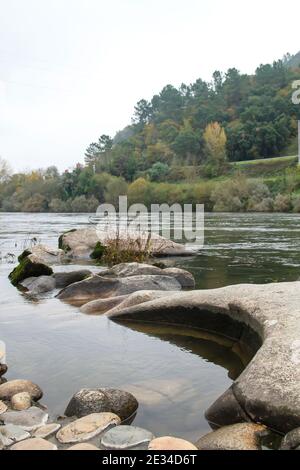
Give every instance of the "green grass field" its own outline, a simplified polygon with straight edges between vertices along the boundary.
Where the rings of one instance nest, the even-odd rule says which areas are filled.
[[[298,162],[298,156],[287,156],[285,157],[279,157],[264,159],[237,162],[232,164],[233,169],[242,173],[249,177],[259,177],[276,176],[281,174],[285,170],[291,168],[296,167]]]

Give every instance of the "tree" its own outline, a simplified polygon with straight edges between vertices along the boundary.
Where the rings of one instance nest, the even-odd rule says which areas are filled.
[[[152,108],[151,103],[150,103],[144,99],[141,99],[136,105],[134,109],[134,115],[132,119],[133,123],[136,124],[144,124],[148,123],[151,117],[152,113]]]
[[[110,136],[103,134],[98,140],[98,142],[90,144],[85,153],[85,161],[86,165],[90,166],[95,167],[96,164],[102,159],[103,155],[111,150],[113,146],[113,141]]]
[[[160,162],[156,162],[150,169],[149,172],[149,176],[151,180],[151,181],[155,181],[157,182],[161,181],[165,181],[170,171],[170,169],[168,165],[164,163]]]
[[[204,138],[206,149],[208,170],[212,176],[217,176],[221,174],[225,171],[227,167],[226,146],[227,139],[225,131],[220,125],[219,123],[215,122],[208,125],[205,130],[204,134]]]
[[[12,173],[11,167],[7,161],[0,157],[0,183],[2,183],[8,180]]]

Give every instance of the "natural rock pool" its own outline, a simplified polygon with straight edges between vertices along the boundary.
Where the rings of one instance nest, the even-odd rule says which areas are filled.
[[[78,309],[46,297],[38,302],[28,299],[10,285],[7,276],[13,267],[3,258],[0,267],[0,338],[7,343],[7,361],[10,368],[6,378],[28,378],[39,384],[45,392],[44,400],[53,414],[62,414],[70,397],[82,387],[115,387],[131,391],[141,403],[134,423],[152,431],[156,435],[172,434],[194,441],[210,429],[204,417],[204,412],[230,385],[242,370],[247,359],[236,356],[224,342],[193,331],[147,325],[128,328],[110,321],[104,316],[89,316],[81,314]],[[300,271],[300,258],[299,215],[254,215],[213,214],[206,217],[206,245],[199,255],[193,258],[171,260],[171,263],[189,270],[195,275],[198,288],[211,288],[238,283],[257,283],[298,280]],[[20,253],[29,239],[35,236],[43,243],[55,246],[59,234],[69,229],[86,225],[89,221],[86,215],[28,214],[0,214],[0,248],[3,256],[7,253]]]

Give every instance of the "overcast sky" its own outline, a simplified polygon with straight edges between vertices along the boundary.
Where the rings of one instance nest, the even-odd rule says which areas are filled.
[[[190,83],[200,77],[209,81],[214,70],[224,70],[234,66],[243,72],[253,72],[259,64],[271,62],[287,52],[295,53],[300,50],[299,29],[300,0],[252,0],[248,2],[237,0],[0,0],[0,155],[9,161],[14,170],[20,170],[57,165],[61,171],[84,159],[85,147],[104,133],[112,135],[130,123],[135,103],[142,98],[149,99],[169,83],[178,86],[183,82]]]

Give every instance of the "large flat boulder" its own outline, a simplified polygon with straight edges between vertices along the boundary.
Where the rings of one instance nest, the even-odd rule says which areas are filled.
[[[59,245],[64,251],[66,255],[72,258],[89,258],[98,243],[105,246],[112,241],[118,238],[120,242],[119,247],[120,250],[128,248],[128,240],[130,243],[131,248],[135,248],[137,252],[147,250],[154,256],[190,256],[194,254],[192,250],[187,250],[185,246],[174,242],[156,234],[151,234],[151,239],[149,244],[149,236],[148,232],[121,232],[117,234],[112,231],[102,231],[93,226],[87,228],[70,231],[61,235],[59,241]]]
[[[196,445],[199,450],[207,450],[211,451],[220,450],[236,450],[251,451],[261,450],[260,437],[266,430],[265,426],[251,423],[242,423],[229,426],[225,426],[218,430],[208,434],[199,439]]]
[[[127,295],[140,290],[150,290],[179,291],[182,287],[175,278],[167,276],[158,276],[154,275],[140,276],[134,276],[122,278],[108,278],[96,275],[89,278],[71,285],[62,290],[57,296],[59,299],[78,305],[82,305],[90,301],[101,298],[115,297],[125,295]]]
[[[260,285],[237,285],[219,289],[175,293],[171,296],[165,296],[149,302],[114,310],[109,317],[118,322],[125,322],[129,327],[131,322],[145,321],[162,324],[174,324],[197,328],[223,335],[235,341],[234,350],[238,351],[241,345],[251,351],[253,358],[231,387],[230,393],[217,400],[206,414],[207,419],[217,425],[229,425],[242,421],[244,416],[255,422],[262,423],[282,433],[286,433],[300,426],[300,282]]]

